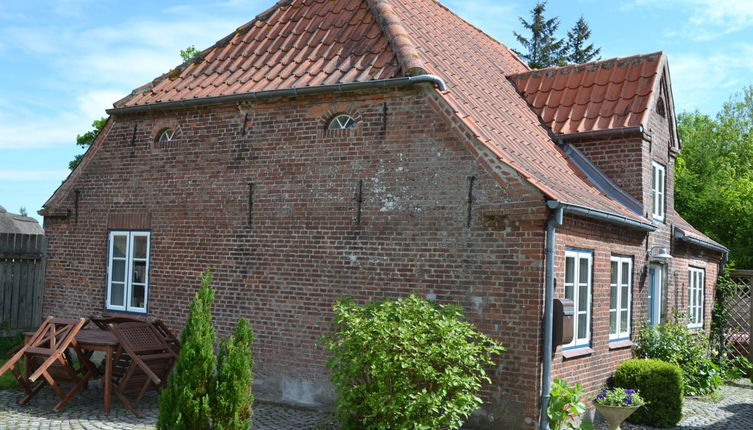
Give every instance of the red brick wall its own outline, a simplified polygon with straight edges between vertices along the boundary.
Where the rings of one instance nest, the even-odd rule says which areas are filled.
[[[148,213],[151,229],[150,314],[163,317],[177,329],[183,322],[203,267],[212,266],[217,291],[214,312],[218,334],[226,336],[239,316],[249,318],[255,331],[256,391],[261,398],[316,404],[332,401],[323,366],[326,354],[316,346],[317,339],[330,330],[331,306],[337,298],[351,297],[358,301],[417,294],[464,306],[470,321],[508,347],[498,367],[490,370],[495,383],[485,391],[486,413],[478,416],[510,429],[535,422],[540,373],[538,364],[543,276],[543,249],[546,214],[541,195],[507,168],[496,166],[493,177],[478,161],[490,157],[439,116],[449,112],[437,96],[414,89],[381,94],[373,93],[314,97],[227,106],[117,116],[109,134],[75,185],[80,197],[76,209],[72,192],[63,205],[77,216],[45,219],[50,251],[44,305],[45,313],[59,315],[86,315],[103,311],[105,294],[107,223],[111,215]],[[325,132],[326,120],[336,112],[349,112],[359,121],[355,131]],[[178,142],[159,148],[152,144],[156,128],[179,124]],[[466,226],[470,175],[474,177],[471,227]],[[363,180],[361,223],[357,224],[357,181]],[[249,225],[248,183],[254,183],[251,225]]]

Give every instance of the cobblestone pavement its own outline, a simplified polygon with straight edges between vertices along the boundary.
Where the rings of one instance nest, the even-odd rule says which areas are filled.
[[[723,386],[717,391],[717,395],[710,397],[694,397],[686,398],[683,410],[683,418],[673,430],[753,430],[753,384],[748,380],[740,380]],[[628,422],[621,425],[621,430],[653,430],[653,427],[632,425]],[[605,423],[598,417],[595,427],[599,430],[608,429]]]
[[[51,411],[58,399],[50,389],[46,388],[27,405],[21,406],[16,403],[22,396],[22,390],[0,390],[0,430],[79,430],[83,429],[110,430],[154,430],[157,419],[157,397],[155,393],[147,393],[140,403],[141,418],[137,417],[113,396],[111,414],[105,417],[102,407],[102,392],[95,382],[88,390],[80,392],[59,412]],[[328,413],[264,403],[257,403],[254,408],[254,430],[328,430],[337,428],[332,415]]]
[[[94,384],[90,388],[79,393],[59,412],[51,412],[52,407],[57,403],[57,398],[51,390],[45,389],[27,405],[20,407],[17,403],[22,394],[20,390],[0,390],[0,430],[75,430],[86,429],[109,430],[153,430],[157,415],[157,396],[153,393],[147,394],[141,403],[142,418],[137,418],[114,397],[111,415],[105,416],[102,410],[102,390]],[[753,430],[753,384],[746,380],[741,380],[722,387],[715,398],[686,398],[683,419],[674,430]],[[254,430],[334,430],[339,428],[330,413],[264,403],[256,403],[254,410]],[[653,430],[653,428],[624,423],[621,430]],[[596,423],[597,430],[607,429],[606,425],[598,416]]]

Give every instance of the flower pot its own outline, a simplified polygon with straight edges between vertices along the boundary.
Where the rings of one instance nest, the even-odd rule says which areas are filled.
[[[620,430],[620,424],[637,410],[641,406],[633,407],[607,406],[598,404],[595,404],[597,411],[605,418],[608,423],[608,430]]]

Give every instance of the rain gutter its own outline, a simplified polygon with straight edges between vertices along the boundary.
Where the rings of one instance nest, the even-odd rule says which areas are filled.
[[[641,124],[637,126],[633,126],[610,129],[588,131],[557,135],[556,137],[563,140],[571,140],[606,137],[622,137],[639,133],[644,135],[644,128]]]
[[[250,101],[280,97],[292,97],[361,90],[392,87],[401,87],[423,83],[431,83],[441,91],[446,91],[446,85],[443,79],[435,75],[424,74],[415,76],[359,82],[273,90],[256,92],[172,101],[150,104],[133,106],[117,107],[106,110],[109,115],[146,112],[165,109],[190,107],[226,103]]]

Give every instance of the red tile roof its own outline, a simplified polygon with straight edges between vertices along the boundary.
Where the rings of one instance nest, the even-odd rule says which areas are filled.
[[[366,2],[358,0],[286,0],[279,3],[201,53],[198,57],[161,76],[115,104],[119,107],[264,91],[285,88],[313,86],[394,78],[403,74],[388,40]],[[399,43],[400,34],[392,37]]]
[[[541,117],[543,122],[557,135],[646,125],[653,94],[662,72],[666,60],[662,51],[650,54],[640,55],[624,58],[618,58],[583,64],[527,71],[510,75],[509,77],[534,111]]]
[[[424,73],[436,74],[446,80],[448,89],[440,94],[474,135],[505,164],[513,168],[550,199],[617,214],[637,221],[648,222],[645,218],[632,212],[597,189],[560,149],[506,76],[526,72],[528,68],[506,47],[463,20],[434,0],[284,0],[200,54],[198,58],[136,90],[129,96],[116,103],[116,108],[280,89],[385,79]]]

